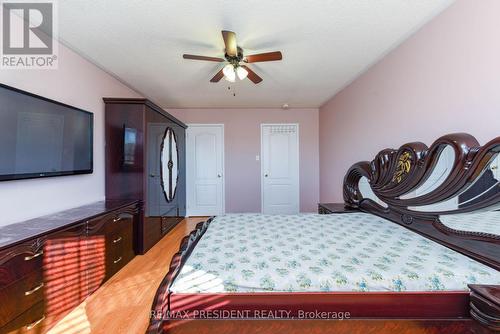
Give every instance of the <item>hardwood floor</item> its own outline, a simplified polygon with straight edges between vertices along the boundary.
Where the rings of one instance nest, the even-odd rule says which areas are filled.
[[[50,334],[103,333],[144,333],[148,325],[150,310],[156,290],[167,271],[172,256],[178,251],[180,242],[183,237],[193,230],[196,224],[207,219],[206,217],[198,217],[194,218],[187,218],[177,225],[174,229],[149,251],[145,255],[137,256],[119,272],[50,330]]]

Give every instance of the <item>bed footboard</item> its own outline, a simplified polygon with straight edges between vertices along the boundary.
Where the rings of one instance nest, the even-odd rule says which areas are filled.
[[[213,219],[213,217],[204,222],[198,223],[193,231],[182,239],[179,247],[179,251],[173,256],[167,274],[160,284],[156,293],[151,310],[150,319],[150,323],[148,327],[147,333],[162,333],[162,323],[164,318],[163,314],[168,314],[170,310],[170,288],[175,278],[178,274],[182,267],[194,248],[205,232]]]
[[[454,334],[472,333],[477,334],[488,334],[492,332],[470,320],[407,320],[367,319],[345,320],[340,321],[324,320],[227,320],[174,320],[163,323],[162,333],[177,334],[260,334],[272,334],[281,333],[294,334],[317,333],[354,334],[377,333],[422,334],[435,334],[439,333]]]

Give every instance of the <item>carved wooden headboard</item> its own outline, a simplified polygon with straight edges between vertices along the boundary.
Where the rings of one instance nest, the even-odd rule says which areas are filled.
[[[488,265],[500,271],[500,235],[456,230],[443,224],[440,218],[446,215],[474,212],[487,209],[492,210],[500,208],[500,191],[486,196],[480,196],[474,201],[466,205],[443,211],[430,211],[416,210],[417,207],[430,206],[455,198],[467,192],[483,174],[500,152],[500,136],[481,146],[473,136],[463,133],[444,135],[428,147],[422,142],[407,143],[398,149],[385,149],[378,153],[374,160],[356,163],[348,171],[344,179],[343,194],[346,206],[359,209],[388,219]],[[434,189],[420,195],[407,196],[415,192],[428,180],[445,148],[452,148],[455,156],[451,169],[447,177]],[[360,189],[360,181],[365,176],[371,189],[382,204],[364,196]]]

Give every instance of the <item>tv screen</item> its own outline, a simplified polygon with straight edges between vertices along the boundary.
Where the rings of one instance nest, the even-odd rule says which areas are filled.
[[[93,169],[93,114],[89,112],[4,85],[0,84],[0,181],[29,178],[92,173]]]
[[[123,164],[126,166],[131,166],[135,165],[135,157],[137,138],[137,130],[132,128],[124,127],[124,146],[123,151],[124,149]]]

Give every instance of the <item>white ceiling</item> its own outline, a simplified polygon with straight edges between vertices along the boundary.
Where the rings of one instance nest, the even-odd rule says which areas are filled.
[[[67,45],[163,107],[279,107],[286,102],[292,107],[318,107],[344,87],[429,20],[451,4],[453,0],[264,0],[245,1],[197,0],[59,0],[59,38]],[[228,90],[228,81],[222,80],[215,85],[208,80],[221,68],[222,64],[181,59],[183,53],[213,56],[224,56],[224,46],[221,34],[222,29],[236,31],[238,43],[246,54],[280,50],[284,60],[248,65],[265,80],[256,86],[248,80],[233,84],[236,98]]]

